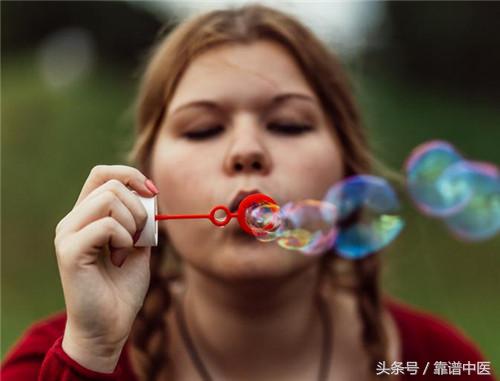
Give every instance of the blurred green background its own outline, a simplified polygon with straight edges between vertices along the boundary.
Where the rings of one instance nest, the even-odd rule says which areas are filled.
[[[28,326],[38,319],[65,307],[53,248],[54,226],[71,209],[90,170],[94,165],[121,163],[132,138],[134,101],[141,62],[163,22],[176,13],[168,4],[121,2],[83,2],[2,2],[1,120],[2,124],[2,196],[1,358]],[[355,53],[343,57],[352,79],[376,153],[384,163],[398,171],[413,147],[429,139],[445,139],[452,143],[468,157],[498,164],[500,160],[500,50],[499,5],[492,3],[392,3],[380,3],[380,20],[367,38],[371,42]],[[384,285],[387,292],[404,301],[432,312],[450,321],[476,342],[496,369],[500,363],[500,238],[473,244],[455,240],[440,223],[417,213],[404,194],[406,226],[400,238],[385,252]],[[57,58],[62,50],[70,70]]]

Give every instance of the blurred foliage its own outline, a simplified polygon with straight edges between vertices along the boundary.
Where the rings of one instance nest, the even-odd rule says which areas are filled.
[[[63,307],[62,296],[53,248],[54,228],[58,221],[71,209],[90,170],[94,165],[119,162],[131,136],[131,113],[129,109],[134,86],[109,69],[100,71],[62,92],[54,92],[42,82],[32,57],[23,56],[12,59],[2,64],[2,244],[2,346],[10,344],[31,321],[40,316]]]
[[[144,49],[142,42],[132,50],[119,55],[122,64],[117,64],[118,57],[107,59],[109,45],[102,45],[99,66],[77,82],[58,91],[46,85],[38,69],[36,50],[44,29],[56,30],[54,18],[38,21],[48,10],[33,14],[16,9],[22,5],[2,5],[2,29],[16,36],[2,35],[2,42],[8,54],[2,54],[2,239],[2,287],[1,356],[32,322],[65,307],[53,247],[54,228],[58,221],[71,209],[90,170],[95,164],[113,164],[123,162],[122,157],[132,138],[133,115],[131,107],[136,92],[137,80],[131,74],[131,64]],[[500,242],[498,238],[482,243],[468,244],[455,240],[439,222],[418,214],[407,200],[404,191],[400,189],[405,202],[404,214],[407,224],[401,236],[385,253],[384,286],[389,293],[407,302],[438,314],[460,328],[476,342],[493,364],[500,364],[500,333],[497,329],[500,314],[498,272],[500,265]],[[451,141],[466,157],[500,163],[500,110],[486,94],[473,97],[399,76],[400,72],[374,65],[368,57],[351,65],[356,92],[361,104],[376,155],[393,168],[399,169],[412,148],[425,141],[438,138]],[[120,46],[135,30],[135,18],[120,24],[119,17],[112,17],[113,23],[105,22],[99,5],[99,22],[91,28],[107,30],[111,24],[124,34],[113,34],[110,44]],[[33,22],[42,24],[35,28],[35,40],[24,39],[25,30]],[[152,41],[156,31],[145,29],[140,41]],[[59,14],[66,4],[55,6],[60,19],[71,20],[71,16]],[[97,43],[101,44],[101,34],[95,34]],[[488,85],[487,79],[481,79],[484,87]],[[81,10],[85,5],[71,5]]]
[[[6,1],[1,3],[2,13],[2,29],[1,38],[3,54],[8,53],[21,52],[32,49],[52,33],[66,27],[80,27],[91,32],[96,44],[97,55],[102,62],[135,68],[146,54],[162,26],[166,15],[148,11],[129,2],[119,1]]]
[[[379,52],[378,59],[385,68],[396,71],[407,78],[417,82],[421,81],[429,85],[440,86],[472,96],[480,94],[488,94],[495,97],[497,102],[500,98],[500,19],[500,2],[482,1],[462,1],[458,2],[444,1],[385,1],[386,15],[383,32],[385,49]]]
[[[418,213],[401,185],[394,184],[399,191],[403,204],[403,215],[406,221],[405,229],[395,242],[385,252],[384,284],[388,293],[414,305],[435,313],[457,326],[480,347],[494,365],[500,364],[500,334],[497,329],[500,316],[500,305],[497,301],[500,290],[498,279],[500,264],[500,236],[485,242],[467,243],[455,239],[440,221],[432,219]],[[469,159],[500,163],[500,151],[497,146],[500,141],[500,110],[479,99],[469,100],[464,97],[456,97],[422,86],[409,85],[398,78],[378,71],[376,76],[358,73],[358,95],[376,156],[392,169],[403,173],[402,167],[411,150],[418,144],[434,139],[448,140]]]

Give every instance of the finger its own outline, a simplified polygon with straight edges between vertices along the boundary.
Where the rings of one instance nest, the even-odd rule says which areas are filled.
[[[77,205],[93,190],[103,184],[112,179],[116,179],[144,196],[152,196],[156,193],[149,189],[152,187],[147,185],[148,178],[137,169],[129,166],[119,165],[96,165],[91,171],[86,181],[83,186],[75,205]]]
[[[72,210],[65,218],[64,226],[61,226],[58,233],[60,235],[73,233],[82,229],[87,225],[104,217],[111,217],[124,227],[124,228],[132,238],[137,230],[136,224],[131,212],[122,202],[118,196],[112,190],[107,190],[98,194],[91,198],[86,199],[77,207]]]
[[[131,248],[124,248],[116,249],[112,248],[110,252],[110,259],[111,263],[117,267],[121,267],[127,258],[130,254],[132,250]]]
[[[121,182],[115,179],[111,179],[101,186],[95,189],[88,195],[86,199],[89,199],[105,191],[112,191],[130,211],[134,219],[136,226],[136,231],[143,229],[148,217],[147,211],[137,195],[135,194]]]
[[[71,242],[70,250],[60,250],[64,255],[59,255],[59,261],[64,264],[71,265],[77,264],[82,265],[95,264],[98,260],[98,256],[102,251],[103,247],[109,244],[112,247],[117,249],[132,248],[133,242],[132,238],[127,230],[119,223],[114,218],[107,216],[89,224],[77,232],[67,237],[65,243],[60,244],[64,246]],[[76,258],[82,256],[83,252],[83,258]]]

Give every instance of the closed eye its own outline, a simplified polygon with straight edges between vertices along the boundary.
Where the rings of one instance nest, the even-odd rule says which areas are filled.
[[[218,135],[224,131],[224,127],[222,125],[218,125],[216,126],[199,130],[185,132],[183,135],[188,139],[193,140],[202,140],[209,139]]]
[[[315,128],[310,125],[298,123],[278,122],[268,123],[267,128],[268,130],[276,134],[285,135],[291,135],[289,136],[300,135],[311,131]],[[209,128],[185,132],[183,136],[190,140],[204,140],[212,138],[220,134],[224,131],[224,126],[221,125],[217,125]]]
[[[314,129],[312,125],[298,123],[278,122],[274,123],[268,123],[267,129],[272,132],[277,134],[290,135],[300,135],[311,131]]]

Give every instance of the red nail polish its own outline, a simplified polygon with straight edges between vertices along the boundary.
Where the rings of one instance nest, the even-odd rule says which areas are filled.
[[[133,238],[133,243],[135,244],[139,238],[142,232],[142,229],[138,230],[137,230],[134,235]]]
[[[118,263],[118,267],[121,268],[124,263],[126,259],[126,257],[124,257],[122,261]]]
[[[148,189],[153,193],[155,194],[155,195],[159,193],[159,191],[158,189],[150,179],[146,179],[145,184]]]

